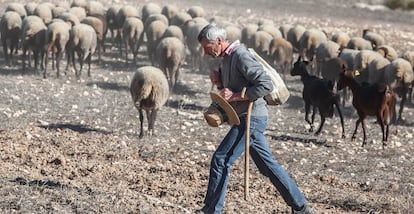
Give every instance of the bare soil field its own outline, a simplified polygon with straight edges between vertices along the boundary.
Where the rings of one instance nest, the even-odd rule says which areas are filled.
[[[211,103],[208,95],[211,85],[207,74],[191,71],[188,65],[184,66],[179,84],[167,103],[159,112],[155,127],[155,135],[139,139],[139,125],[138,112],[133,106],[129,90],[130,81],[137,67],[150,64],[144,46],[140,51],[138,63],[125,65],[124,59],[119,57],[117,49],[107,41],[108,51],[103,54],[103,62],[97,63],[97,56],[93,56],[92,75],[89,79],[84,71],[79,81],[71,71],[57,79],[51,68],[47,79],[31,70],[22,74],[21,64],[7,67],[2,53],[0,59],[0,213],[192,213],[197,209],[201,208],[208,181],[210,157],[229,127],[211,128],[203,120],[202,111]],[[412,104],[404,109],[405,122],[391,127],[391,136],[386,148],[382,150],[381,131],[374,117],[367,120],[369,144],[362,148],[362,129],[354,142],[350,140],[357,116],[350,102],[343,108],[345,119],[346,139],[341,139],[339,117],[328,119],[320,137],[309,132],[304,117],[304,104],[301,97],[302,85],[299,78],[288,76],[286,83],[291,93],[288,102],[280,106],[269,106],[269,123],[266,135],[271,149],[276,159],[296,181],[317,213],[413,213],[414,207],[414,142],[413,138],[414,110]],[[242,26],[248,23],[254,23],[263,18],[272,20],[278,25],[289,23],[323,29],[329,33],[340,29],[352,35],[361,35],[364,28],[371,28],[385,37],[387,42],[401,53],[414,49],[414,13],[399,11],[373,10],[366,6],[379,1],[278,0],[232,1],[157,0],[158,5],[175,4],[183,10],[196,4],[206,8],[207,17],[221,16]],[[224,213],[291,213],[289,208],[266,177],[262,176],[252,162],[250,169],[250,198],[246,201],[243,197],[243,181],[244,161],[241,157],[233,168],[231,173]],[[110,1],[103,4],[131,4],[142,8],[146,1]],[[11,1],[3,1],[2,10]]]

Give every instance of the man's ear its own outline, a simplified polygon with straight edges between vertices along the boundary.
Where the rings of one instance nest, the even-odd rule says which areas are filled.
[[[221,45],[222,41],[223,41],[221,37],[217,37],[217,39],[216,40],[218,45]]]

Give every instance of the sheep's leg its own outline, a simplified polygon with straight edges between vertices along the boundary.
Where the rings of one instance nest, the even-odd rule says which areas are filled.
[[[126,52],[125,57],[125,64],[128,65],[128,49],[130,42],[130,41],[125,39],[124,42],[125,40],[124,44],[125,48],[125,54]]]
[[[87,59],[88,65],[88,77],[91,77],[91,62],[92,52],[89,52],[88,55]]]
[[[150,112],[148,118],[149,116],[148,122],[148,126],[149,134],[152,136],[154,133],[154,127],[157,114],[157,110],[155,109],[151,110],[149,110]]]
[[[57,76],[59,79],[60,73],[60,63],[62,56],[62,50],[58,50],[55,57],[56,57],[56,64]]]
[[[26,63],[27,51],[26,47],[23,46],[22,52],[23,50],[22,59],[22,67],[23,73],[25,72],[26,68]]]
[[[8,52],[8,48],[6,39],[2,38],[3,51],[5,55],[5,59],[7,64],[10,66],[9,56]],[[12,53],[12,50],[11,51]]]
[[[33,51],[34,61],[34,66],[36,75],[38,70],[38,66],[39,60],[38,62],[39,55],[38,51]]]
[[[144,134],[143,125],[144,116],[143,118],[143,110],[141,109],[139,109],[139,113],[140,127],[140,131],[139,138],[143,138]]]
[[[407,87],[404,86],[403,92],[402,95],[402,99],[400,103],[400,105],[398,117],[398,121],[403,121],[402,116],[403,109],[406,101],[407,99],[407,91],[408,91]]]

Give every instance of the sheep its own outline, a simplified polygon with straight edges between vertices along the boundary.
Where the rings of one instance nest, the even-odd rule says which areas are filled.
[[[80,22],[79,18],[75,15],[69,12],[65,12],[63,13],[57,18],[61,19],[67,23],[71,25],[71,27],[72,27],[80,23]]]
[[[320,44],[327,41],[327,37],[325,33],[320,30],[313,28],[305,31],[301,37],[299,41],[299,55],[303,57],[306,60],[312,61],[312,65],[314,73],[319,70],[318,69],[318,64],[313,61],[314,57],[316,53],[316,50]]]
[[[282,38],[273,38],[270,43],[269,46],[269,56],[270,60],[269,62],[275,67],[279,67],[283,77],[283,78],[286,82],[286,74],[291,68],[293,61],[293,46],[286,40]]]
[[[257,33],[258,27],[258,25],[256,24],[249,24],[242,28],[241,35],[241,43],[243,43],[247,48],[252,47],[251,43],[250,45],[251,38],[256,31]]]
[[[62,23],[54,22],[49,25],[48,24],[47,33],[47,43],[45,63],[45,67],[43,75],[43,78],[46,78],[47,71],[48,57],[48,53],[52,52],[52,66],[54,69],[55,61],[56,59],[57,78],[59,78],[60,74],[60,61],[62,57],[62,53],[65,53],[66,45],[68,43],[70,36],[69,32],[71,27],[71,26],[65,23],[66,22]]]
[[[287,34],[290,29],[293,28],[293,25],[289,24],[284,24],[280,26],[278,27],[280,28],[278,28],[281,33],[283,38],[286,39],[287,39]]]
[[[170,25],[175,25],[180,27],[181,29],[182,27],[183,32],[185,32],[183,28],[184,24],[193,18],[186,12],[178,12],[176,15],[171,18]]]
[[[47,26],[51,21],[53,17],[52,12],[52,11],[49,5],[45,3],[41,3],[35,8],[34,15],[36,15],[40,17]]]
[[[339,78],[339,74],[345,69],[347,69],[347,62],[342,59],[338,57],[334,57],[334,58],[327,59],[320,63],[320,70],[322,78],[328,80],[332,81],[335,85],[338,82]],[[347,89],[343,89],[342,100],[342,107],[344,107],[346,103],[346,100],[350,99],[349,98],[349,94]]]
[[[162,14],[166,16],[169,22],[171,22],[173,17],[179,12],[177,11],[179,11],[177,6],[175,5],[170,4],[166,5],[162,8],[161,13]]]
[[[334,32],[331,38],[331,40],[339,44],[341,50],[347,47],[348,44],[351,38],[347,33],[338,31],[336,32]]]
[[[20,16],[17,12],[13,11],[8,11],[3,14],[3,15],[0,22],[0,27],[1,39],[6,62],[9,66],[10,65],[13,58],[13,51],[17,51],[19,43],[19,37],[21,34],[22,21]]]
[[[138,51],[140,47],[144,33],[144,26],[141,20],[141,19],[134,17],[129,17],[125,20],[122,30],[123,28],[123,41],[125,45],[125,50],[126,54],[125,59],[125,63],[128,64],[128,47],[129,47],[133,55],[133,60],[135,64],[138,53]]]
[[[41,56],[41,69],[44,70],[44,57],[46,41],[46,32],[47,28],[41,18],[37,16],[31,15],[23,19],[22,24],[22,40],[21,38],[23,57],[22,55],[23,73],[26,68],[26,55],[28,50],[32,50],[34,58],[35,64],[35,70],[37,71],[39,53]],[[30,60],[29,63],[30,66]]]
[[[184,42],[184,35],[182,31],[178,26],[174,25],[169,25],[165,31],[162,37],[162,38],[171,37],[175,37]]]
[[[305,31],[306,31],[306,28],[301,25],[296,25],[289,30],[287,34],[287,39],[292,45],[294,49],[294,52],[299,53],[300,45],[300,39]]]
[[[258,30],[259,31],[264,31],[268,33],[274,38],[280,38],[282,37],[282,33],[279,31],[280,30],[273,25],[271,24],[265,24],[263,25],[259,25]]]
[[[371,42],[361,37],[352,37],[348,43],[347,47],[345,47],[349,49],[362,50],[372,50],[372,47]]]
[[[38,4],[33,2],[29,2],[25,4],[24,7],[27,16],[32,15],[34,15],[34,12]]]
[[[73,0],[71,4],[71,7],[79,7],[86,8],[87,2],[86,0]]]
[[[376,51],[382,55],[384,57],[391,61],[392,61],[398,58],[398,55],[395,49],[392,47],[388,45],[381,45],[377,47]]]
[[[356,76],[357,81],[360,82],[367,82],[372,84],[382,82],[384,82],[384,74],[386,67],[390,64],[389,60],[383,57],[378,57],[371,60],[368,65],[367,70],[368,71],[366,76],[365,76],[363,71],[358,72],[360,73],[360,74]]]
[[[156,48],[167,27],[167,26],[164,22],[157,20],[150,24],[145,32],[147,40],[147,50],[150,61],[154,66],[155,58],[154,60],[155,50]]]
[[[119,52],[120,50],[120,54],[122,57],[122,30],[121,30],[123,26],[126,19],[126,18],[131,17],[140,17],[138,9],[134,7],[129,5],[126,5],[121,7],[116,15],[115,20],[116,20],[116,24],[118,27],[117,36],[116,40],[118,44]]]
[[[111,33],[111,42],[114,43],[115,33],[118,29],[122,27],[117,24],[116,19],[117,14],[119,11],[121,7],[122,6],[116,5],[111,5],[107,10],[105,15],[108,28],[108,29]]]
[[[163,72],[159,69],[155,67],[149,66],[139,67],[135,73],[132,79],[130,86],[130,91],[133,103],[136,108],[139,112],[140,126],[140,131],[139,138],[143,138],[144,134],[143,125],[144,116],[143,118],[143,111],[145,110],[147,118],[148,126],[148,132],[150,136],[153,135],[155,122],[157,113],[162,106],[167,102],[169,95],[169,87],[168,82]]]
[[[186,40],[186,44],[190,52],[190,68],[194,71],[198,69],[199,73],[204,71],[203,60],[203,53],[204,53],[199,42],[198,43],[197,37],[200,32],[207,24],[208,23],[196,23],[194,24],[189,26],[187,31],[184,32]]]
[[[362,50],[356,54],[355,59],[355,63],[353,68],[349,68],[352,70],[358,70],[360,74],[355,77],[358,82],[367,82],[369,74],[368,69],[368,65],[375,59],[383,59],[385,58],[378,53],[378,52],[371,50]],[[377,68],[379,67],[373,66]]]
[[[400,104],[397,121],[403,121],[402,115],[404,106],[407,99],[407,95],[414,79],[414,75],[412,66],[409,61],[402,58],[397,58],[390,63],[384,70],[384,79],[386,84],[390,85],[393,90],[402,98]]]
[[[68,45],[68,65],[70,65],[70,59],[72,63],[71,65],[74,67],[76,76],[79,80],[83,66],[84,60],[87,60],[88,66],[88,77],[92,76],[90,72],[91,65],[91,59],[92,55],[95,51],[97,44],[97,36],[94,29],[89,25],[81,23],[80,24],[73,26],[70,32],[70,39]],[[75,62],[75,52],[77,53],[80,66],[79,71],[76,67]]]
[[[97,1],[88,1],[85,7],[85,9],[87,16],[100,16],[105,17],[106,10],[102,3]]]
[[[101,62],[101,50],[104,49],[104,41],[106,30],[107,30],[106,23],[104,16],[100,16],[96,15],[96,17],[92,16],[88,16],[84,18],[81,22],[81,23],[90,25],[94,29],[97,36],[97,46],[96,48],[98,52],[98,61]]]
[[[340,49],[340,45],[332,41],[328,40],[328,41],[323,42],[317,47],[315,52],[317,67],[318,69],[316,73],[318,74],[316,75],[320,75],[321,71],[321,63],[330,59],[337,57],[339,53]]]
[[[241,38],[241,29],[239,27],[232,25],[225,27],[226,32],[227,36],[227,40],[230,42],[234,42],[234,41],[242,39]]]
[[[168,81],[169,81],[170,93],[173,92],[174,87],[179,79],[180,71],[180,67],[184,64],[186,52],[185,54],[185,46],[182,41],[175,37],[166,37],[160,41],[156,48],[156,58],[158,62],[160,69],[164,72],[167,77]]]
[[[53,18],[57,18],[63,14],[64,13],[68,11],[68,10],[62,7],[56,7],[52,8],[52,16]]]
[[[72,7],[69,9],[69,13],[74,14],[77,18],[78,16],[79,21],[81,21],[87,16],[85,8],[81,7]]]
[[[352,49],[344,48],[346,49],[342,49],[338,55],[338,57],[342,59],[346,62],[347,66],[349,69],[353,69],[355,65],[356,59],[356,55],[361,51]]]
[[[5,10],[5,12],[12,11],[17,12],[20,16],[22,20],[27,16],[27,13],[25,8],[23,4],[15,2],[13,2],[8,4]]]
[[[372,48],[374,50],[375,50],[380,46],[385,44],[385,40],[383,36],[377,33],[376,33],[369,29],[364,29],[363,32],[362,38],[363,38],[371,42]]]
[[[147,18],[150,16],[154,14],[161,14],[162,9],[161,8],[158,4],[151,2],[149,2],[144,5],[141,12],[142,16],[141,18],[143,23],[146,23]]]
[[[146,30],[148,28],[149,24],[150,24],[154,21],[158,20],[162,21],[167,27],[169,24],[168,18],[165,15],[161,14],[153,14],[147,17],[145,22],[143,22],[144,24],[144,30]]]
[[[414,51],[406,51],[402,54],[401,58],[402,58],[410,62],[413,68],[414,68]],[[413,80],[412,85],[409,89],[408,94],[407,100],[408,98],[408,103],[411,104],[412,102],[412,91],[414,86],[414,82]]]
[[[382,132],[383,150],[386,145],[388,139],[389,131],[389,126],[391,122],[393,115],[396,98],[395,94],[391,89],[389,85],[383,84],[361,84],[356,81],[354,77],[354,72],[348,70],[340,73],[340,77],[338,83],[338,91],[346,87],[350,88],[353,94],[353,99],[352,103],[354,107],[357,111],[359,117],[356,121],[355,128],[351,139],[355,140],[359,124],[362,123],[363,134],[363,138],[362,147],[366,146],[366,133],[365,118],[368,116],[376,116],[379,124],[381,128]]]
[[[290,73],[293,76],[301,76],[301,80],[303,84],[303,99],[305,103],[305,119],[311,126],[308,132],[313,132],[314,126],[314,120],[316,112],[316,109],[318,109],[321,118],[321,122],[319,127],[315,134],[318,135],[321,133],[326,117],[333,117],[334,105],[335,105],[337,110],[340,117],[341,124],[342,128],[342,138],[345,138],[345,132],[343,118],[341,111],[339,107],[339,99],[338,95],[334,93],[333,89],[334,85],[330,80],[321,79],[308,73],[307,66],[309,62],[301,60],[301,56],[299,56],[297,61],[294,64],[292,69]],[[313,111],[312,116],[312,121],[309,120],[309,114],[312,106]]]
[[[206,14],[205,9],[200,6],[190,6],[192,7],[188,8],[187,12],[192,18],[199,17],[204,17]]]
[[[264,31],[257,31],[252,35],[250,43],[252,48],[264,59],[266,60],[268,59],[268,55],[270,43],[272,41],[273,37],[268,33]]]

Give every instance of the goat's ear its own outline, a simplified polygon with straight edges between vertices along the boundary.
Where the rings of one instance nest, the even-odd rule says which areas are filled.
[[[301,56],[300,54],[297,60],[297,62],[300,62],[301,60]]]

